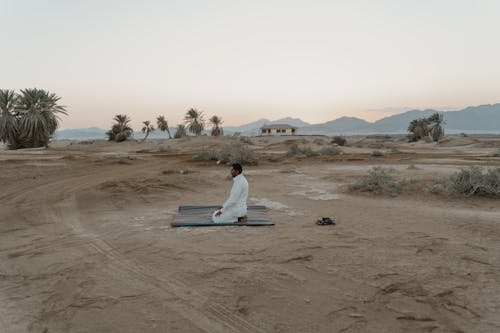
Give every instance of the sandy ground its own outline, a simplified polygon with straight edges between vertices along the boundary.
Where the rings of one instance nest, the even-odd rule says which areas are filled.
[[[259,157],[259,165],[243,167],[250,184],[250,203],[268,205],[275,227],[170,228],[169,224],[179,204],[222,204],[230,189],[229,168],[212,162],[193,161],[191,156],[202,147],[219,147],[235,138],[199,138],[120,143],[55,141],[49,149],[0,151],[0,332],[348,332],[500,332],[500,204],[496,199],[457,198],[434,195],[426,189],[437,179],[469,165],[500,166],[500,158],[490,156],[500,148],[500,138],[484,137],[449,138],[442,143],[405,143],[403,139],[349,138],[343,155],[327,157],[288,157],[284,154],[294,141],[319,149],[329,144],[325,137],[253,138],[251,147]],[[391,167],[395,176],[411,182],[411,189],[396,197],[348,193],[344,188],[376,165]],[[315,226],[314,221],[321,216],[335,217],[337,226]],[[385,156],[371,156],[372,150],[381,150]]]

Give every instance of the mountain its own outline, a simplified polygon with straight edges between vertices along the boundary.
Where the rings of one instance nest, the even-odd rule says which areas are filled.
[[[328,135],[349,134],[400,133],[407,133],[407,129],[410,122],[415,119],[427,117],[436,112],[438,112],[443,115],[445,121],[444,128],[446,133],[500,133],[500,103],[466,108],[458,111],[440,111],[431,109],[421,110],[412,110],[384,118],[374,122],[369,122],[356,118],[344,117],[321,124],[317,124],[305,127],[299,129],[299,134],[324,134]]]
[[[309,123],[305,122],[300,119],[296,118],[287,117],[273,121],[263,118],[248,124],[243,125],[235,127],[224,127],[224,134],[230,134],[238,132],[245,135],[259,135],[259,130],[263,125],[276,124],[286,124],[300,128],[306,126],[310,125]]]
[[[70,139],[71,140],[76,140],[99,139],[106,139],[106,130],[95,127],[90,127],[88,128],[66,129],[56,131],[55,135],[55,139],[60,140]]]
[[[102,139],[107,139],[106,134],[107,130],[95,127],[91,127],[89,128],[65,129],[56,131],[55,136],[55,140],[79,140]],[[168,138],[168,133],[156,130],[151,132],[148,138]],[[141,139],[146,135],[139,131],[134,131],[133,136],[136,139]],[[172,136],[175,134],[175,128],[170,128],[170,132]]]
[[[412,110],[384,118],[374,122],[370,122],[354,117],[343,117],[323,123],[311,125],[299,119],[287,117],[273,121],[264,118],[244,125],[234,127],[224,127],[224,134],[229,135],[238,132],[244,135],[258,135],[260,127],[267,124],[288,124],[299,128],[298,134],[348,135],[352,134],[397,133],[406,133],[410,121],[419,118],[427,117],[436,112],[442,113],[445,121],[444,128],[446,133],[500,133],[500,103],[463,108],[458,111],[439,111],[431,109],[421,110]],[[78,140],[91,139],[104,139],[106,130],[94,127],[89,128],[58,130],[55,139],[74,139]],[[168,134],[155,130],[149,137],[154,138],[167,138]],[[139,139],[144,138],[144,133],[134,132],[134,138]],[[170,128],[171,134],[175,134],[175,128]],[[208,135],[210,131],[205,131]]]
[[[322,134],[341,133],[345,134],[358,131],[370,125],[371,123],[362,119],[357,118],[353,117],[342,117],[335,120],[320,124],[306,126],[299,129],[299,134]]]

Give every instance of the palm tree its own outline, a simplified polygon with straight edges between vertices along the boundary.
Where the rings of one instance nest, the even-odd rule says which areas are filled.
[[[59,125],[59,113],[67,115],[65,107],[57,104],[60,99],[56,94],[40,89],[34,88],[21,90],[21,94],[18,95],[16,106],[16,115],[19,120],[19,143],[21,147],[48,147],[48,143],[50,139],[55,132]]]
[[[177,127],[176,132],[174,136],[174,138],[183,138],[181,137],[186,136],[186,132],[185,125],[181,124],[180,123]]]
[[[126,115],[120,114],[115,116],[113,119],[116,123],[112,125],[111,131],[110,129],[106,134],[110,141],[114,141],[119,142],[124,141],[130,138],[133,133],[133,129],[129,125],[131,119]]]
[[[17,97],[14,90],[0,89],[0,139],[3,143],[8,144],[10,149],[16,149],[18,144],[19,130],[19,122],[16,116],[15,106],[16,108]]]
[[[205,125],[204,116],[202,111],[199,111],[193,108],[190,108],[186,113],[185,118],[184,116],[185,124],[187,125],[189,132],[193,133],[197,136],[201,135],[201,134],[204,129]]]
[[[160,116],[158,117],[157,118],[157,127],[161,132],[167,131],[170,140],[172,138],[169,129],[168,123],[164,116]]]
[[[215,115],[209,119],[210,122],[213,126],[211,131],[211,135],[214,136],[218,136],[223,135],[223,130],[220,126],[222,123],[222,119],[219,117]]]
[[[155,130],[154,126],[151,123],[150,125],[150,121],[144,121],[143,123],[144,125],[142,129],[140,130],[144,133],[147,133],[142,141],[145,141],[148,136],[151,132]]]
[[[419,119],[415,119],[411,121],[408,128],[408,132],[412,133],[409,137],[411,142],[419,141],[420,140],[429,135],[429,131],[428,126],[429,122],[427,118],[421,118]]]
[[[439,141],[444,135],[444,129],[442,125],[445,123],[444,120],[443,115],[437,112],[433,114],[428,118],[428,119],[430,126],[430,134],[435,142]]]

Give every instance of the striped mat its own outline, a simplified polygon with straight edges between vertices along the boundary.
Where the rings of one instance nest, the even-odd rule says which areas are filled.
[[[209,226],[269,226],[274,225],[268,216],[266,206],[256,205],[251,205],[247,207],[247,214],[248,218],[247,222],[241,223],[236,222],[234,223],[212,223],[212,215],[214,211],[220,208],[220,206],[179,206],[178,212],[175,216],[171,224],[174,227],[186,227]]]

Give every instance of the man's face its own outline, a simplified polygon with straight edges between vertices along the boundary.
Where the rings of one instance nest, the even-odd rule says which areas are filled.
[[[237,176],[238,175],[238,171],[233,168],[231,168],[231,175],[233,178]]]

